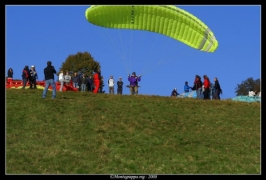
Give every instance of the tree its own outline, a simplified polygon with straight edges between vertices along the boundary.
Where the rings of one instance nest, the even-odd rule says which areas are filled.
[[[234,89],[236,89],[235,94],[236,92],[238,97],[240,95],[244,96],[248,95],[249,90],[252,89],[255,91],[256,90],[258,92],[260,92],[260,79],[254,80],[254,79],[250,77],[250,78],[247,79],[240,84],[237,84],[237,87]]]
[[[85,74],[86,77],[91,76],[89,75],[93,76],[93,74],[94,70],[99,69],[99,71],[101,67],[99,62],[95,61],[91,54],[87,52],[81,53],[83,52],[78,52],[78,53],[73,55],[69,55],[66,59],[62,64],[59,71],[63,70],[64,72],[67,71],[68,71],[70,75],[73,74],[75,73],[73,72],[77,72],[78,75]],[[105,85],[101,83],[102,88]],[[102,75],[101,78],[103,78]]]
[[[83,74],[83,72],[86,76],[93,75],[94,70],[96,69],[100,69],[100,64],[96,61],[94,59],[91,55],[90,53],[86,52],[83,53],[79,52],[77,54],[73,55],[69,55],[65,61],[66,62],[63,62],[61,67],[60,70],[67,71],[70,73],[68,74],[74,74],[72,73],[76,72],[79,74]]]

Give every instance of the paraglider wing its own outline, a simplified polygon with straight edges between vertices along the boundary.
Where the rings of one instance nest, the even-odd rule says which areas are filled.
[[[218,46],[218,42],[215,37],[212,31],[199,19],[193,15],[186,11],[175,6],[169,5],[153,5],[119,6],[97,5],[93,5],[88,8],[85,13],[86,19],[91,23],[98,26],[109,28],[143,30],[162,34],[182,42],[191,47],[202,51],[209,52],[214,52]]]

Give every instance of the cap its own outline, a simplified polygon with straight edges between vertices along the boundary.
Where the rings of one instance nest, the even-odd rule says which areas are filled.
[[[173,89],[176,90],[176,88]]]
[[[119,79],[122,79],[120,76]]]
[[[30,66],[33,67],[34,67],[34,65]]]

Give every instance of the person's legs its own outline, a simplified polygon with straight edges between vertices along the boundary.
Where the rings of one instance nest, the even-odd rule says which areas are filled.
[[[65,81],[61,80],[60,81],[61,86],[60,84],[60,90],[58,91],[62,91],[62,90],[64,83],[64,82]]]
[[[96,82],[94,83],[95,89],[94,87],[93,93],[98,93],[98,89],[99,89],[100,82]]]
[[[217,99],[217,95],[216,94],[217,90],[214,90],[212,94],[212,99]]]
[[[130,86],[130,94],[133,95],[134,93],[134,87]]]
[[[86,84],[83,84],[83,92],[86,92]]]
[[[216,99],[216,93],[214,91],[212,94],[212,99]]]
[[[74,88],[78,88],[78,83],[74,82],[73,81],[73,86]]]
[[[202,91],[202,88],[199,88],[200,99],[203,99],[204,97],[204,93],[203,92],[205,91]]]
[[[201,92],[200,94],[201,90],[199,89],[196,90],[197,96],[198,97],[196,98],[201,99]]]
[[[51,85],[53,90],[52,94],[52,98],[55,98],[56,96],[56,84],[54,80],[52,79],[51,78],[50,83]]]
[[[27,79],[23,79],[23,85],[22,89],[25,89],[25,87],[27,83]]]
[[[138,95],[138,86],[135,86],[134,89],[135,95]]]
[[[45,86],[42,96],[42,98],[45,98],[47,93],[47,91],[50,85],[49,82],[49,80],[46,80],[45,82]]]
[[[90,86],[88,82],[87,86],[88,92],[92,91],[90,90]]]
[[[33,80],[34,89],[37,89],[36,84],[36,79]]]
[[[114,94],[114,87],[112,87],[111,90],[112,94]]]
[[[117,94],[121,94],[122,96],[122,89],[118,88],[117,90]]]
[[[216,94],[215,92],[217,99],[221,100],[220,99],[220,90],[216,90]]]
[[[30,77],[30,89],[34,88],[33,87],[33,81]]]
[[[209,88],[205,88],[204,93],[204,99],[209,99]]]

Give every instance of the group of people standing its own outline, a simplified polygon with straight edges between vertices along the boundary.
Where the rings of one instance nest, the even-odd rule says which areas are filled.
[[[83,72],[83,74],[79,74],[76,72],[71,76],[70,76],[68,71],[65,72],[61,70],[58,76],[59,77],[58,79],[61,85],[59,91],[62,91],[64,85],[72,85],[72,87],[77,88],[82,92],[86,92],[87,91],[96,93],[99,91],[101,79],[101,75],[100,70],[95,70],[93,77],[93,79],[91,75],[88,77],[87,78]],[[72,84],[69,83],[73,82],[72,83]]]
[[[64,84],[69,85],[71,80],[71,76],[69,74],[67,70],[65,75],[63,74],[65,73],[61,70],[59,74],[59,77],[60,87],[59,91],[62,91]]]
[[[130,91],[130,94],[133,95],[137,95],[138,93],[138,82],[141,81],[141,76],[137,76],[135,72],[133,72],[131,76],[129,73],[128,77],[128,81],[131,83],[126,87],[129,87]],[[114,94],[114,91],[115,81],[112,75],[111,75],[109,79],[108,78],[108,82],[109,94]],[[117,82],[117,94],[118,94],[122,95],[123,91],[123,84],[122,77],[119,77],[119,80]]]
[[[64,84],[70,85],[71,80],[74,88],[80,88],[81,92],[86,92],[86,86],[88,90],[96,94],[99,90],[101,81],[102,80],[101,73],[99,69],[94,71],[93,76],[85,77],[85,74],[82,74],[82,76],[78,75],[76,71],[72,78],[67,70],[65,76],[63,71],[60,71],[59,76],[59,81],[61,84],[59,91],[62,91]],[[218,78],[214,77],[214,83],[211,83],[207,75],[203,75],[203,83],[200,76],[196,74],[193,87],[189,86],[186,80],[184,87],[184,92],[187,93],[190,89],[196,91],[197,97],[199,99],[210,99],[212,96],[212,99],[216,99],[220,100],[220,95],[222,91]],[[56,74],[56,71],[51,61],[47,61],[47,66],[44,70],[45,80],[46,81],[45,86],[42,97],[45,98],[49,86],[52,86],[53,91],[52,98],[56,98],[56,85],[54,79],[54,74]],[[30,82],[30,89],[36,89],[36,80],[38,79],[38,75],[34,65],[32,65],[30,69],[26,65],[22,71],[22,75],[23,85],[22,89],[25,89],[27,82]],[[131,83],[127,86],[130,90],[130,95],[138,95],[138,89],[139,85],[138,84],[141,80],[141,76],[137,76],[135,72],[133,72],[132,75],[128,74],[128,81]],[[114,94],[115,81],[112,74],[108,80],[109,94]],[[123,95],[123,84],[122,77],[119,77],[119,79],[116,84],[117,84],[117,94]],[[9,67],[8,72],[8,78],[13,78],[13,69]],[[174,97],[180,95],[175,87],[171,94]]]
[[[28,81],[30,84],[30,89],[37,89],[36,84],[37,78],[38,80],[38,75],[34,65],[33,64],[29,70],[29,67],[27,66],[26,65],[22,71],[22,77],[23,85],[22,89],[25,89],[25,87]],[[10,77],[13,77],[13,69],[12,72],[12,76]]]
[[[66,72],[65,76],[63,71],[60,71],[59,76],[59,81],[61,84],[59,91],[62,91],[64,84],[65,84],[69,85],[72,80],[73,86],[75,88],[80,88],[81,93],[86,91],[86,89],[87,89],[95,94],[99,92],[99,89],[101,92],[100,85],[101,81],[103,80],[99,69],[97,69],[96,71],[95,69],[93,76],[85,77],[85,74],[82,74],[81,76],[76,73],[78,72],[74,72],[73,76],[71,77],[68,72]],[[132,95],[137,95],[138,93],[138,86],[139,88],[138,82],[141,81],[141,76],[137,76],[135,72],[133,72],[132,75],[128,74],[128,81],[131,83],[126,87],[129,87],[131,96]],[[112,74],[108,80],[109,95],[110,94],[114,94],[115,81]],[[50,71],[51,67],[51,63],[52,62],[48,61],[47,66],[44,71],[45,74],[47,73],[51,75],[45,75],[45,80],[46,82],[48,77],[50,78],[55,76],[51,74],[57,71],[53,70],[55,71]],[[116,82],[117,86],[117,94],[123,95],[123,86],[124,84],[121,77],[118,78],[120,79]],[[46,94],[45,90],[43,94]],[[54,86],[51,83],[52,87]]]
[[[216,99],[220,100],[220,95],[222,92],[222,91],[218,78],[215,77],[214,79],[214,83],[211,83],[207,75],[204,75],[203,78],[204,78],[203,83],[200,76],[196,74],[193,87],[189,86],[187,80],[185,83],[184,88],[184,92],[187,93],[188,93],[190,89],[196,91],[197,97],[199,99],[211,99],[212,96],[212,99]],[[171,96],[178,96],[179,94],[176,89],[175,87],[171,94]]]
[[[23,85],[22,89],[26,89],[25,88],[28,82],[30,83],[30,89],[37,89],[36,84],[37,78],[38,80],[38,75],[34,65],[30,66],[32,67],[30,69],[29,66],[26,65],[23,69],[22,72],[22,79]],[[9,68],[7,74],[7,78],[12,78],[13,80],[13,69],[11,68]]]
[[[51,61],[49,61],[47,62],[47,66],[44,70],[45,82],[45,87],[42,96],[42,98],[46,98],[47,91],[50,86],[52,86],[52,99],[56,98],[56,84],[54,80],[54,74],[56,74],[56,71]],[[62,89],[63,85],[61,84],[67,83],[69,84],[72,78],[73,83],[73,87],[76,87],[77,89],[78,84],[81,83],[82,92],[84,89],[84,85],[87,81],[87,78],[85,78],[85,74],[84,76],[83,74],[81,80],[78,75],[77,77],[77,73],[74,73],[74,76],[72,77],[68,75],[68,71],[65,76],[63,73],[63,71],[62,70],[59,74],[59,80],[61,83],[60,89],[62,92]],[[95,89],[94,87],[93,93],[97,93],[99,88],[101,76],[101,74],[99,70],[95,70],[94,77],[94,83]]]
[[[212,97],[212,99],[216,99],[220,100],[220,95],[222,92],[222,90],[220,84],[218,80],[219,79],[215,77],[214,79],[214,83],[211,83],[207,75],[204,75],[203,77],[204,79],[202,83],[201,78],[198,74],[197,76],[196,74],[194,82],[193,90],[196,90],[197,94],[197,98],[202,99],[202,95],[203,97],[203,99],[211,99],[211,95]]]

